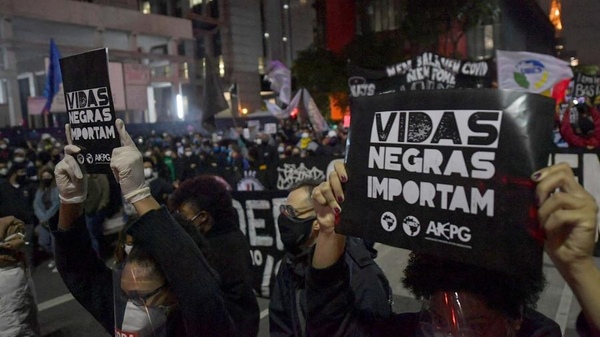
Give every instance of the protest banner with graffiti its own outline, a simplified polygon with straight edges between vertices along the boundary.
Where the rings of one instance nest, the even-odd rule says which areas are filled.
[[[537,222],[533,183],[529,177],[532,172],[547,165],[548,155],[553,147],[552,138],[554,100],[538,95],[500,90],[479,89],[418,91],[353,99],[349,150],[346,163],[349,176],[339,232],[400,247],[447,257],[511,273],[541,267],[542,259],[541,232]]]
[[[419,90],[489,87],[491,87],[493,72],[493,64],[492,60],[472,61],[467,61],[448,58],[432,53],[426,52],[412,59],[378,70],[365,69],[355,66],[349,66],[349,83],[351,97],[371,96],[377,94]]]
[[[273,189],[282,190],[288,190],[297,182],[308,179],[319,180],[326,180],[327,176],[327,172],[331,171],[334,160],[339,159],[338,157],[320,156],[314,156],[316,157],[296,158],[289,158],[279,161],[277,165],[269,171],[271,184]]]
[[[594,103],[596,97],[600,95],[600,75],[591,75],[585,74],[581,72],[575,72],[573,80],[573,87],[571,95],[574,97],[586,97],[590,99],[590,103]]]

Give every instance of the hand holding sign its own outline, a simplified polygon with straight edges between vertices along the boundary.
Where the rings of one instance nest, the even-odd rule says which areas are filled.
[[[594,199],[575,179],[571,168],[565,162],[542,169],[531,176],[534,181],[538,182],[536,193],[540,203],[539,214],[540,222],[543,226],[546,234],[545,250],[562,273],[569,272],[574,268],[586,265],[591,266],[595,265],[592,258],[595,242],[594,238],[597,230],[597,217],[598,207]]]
[[[63,159],[55,166],[55,177],[61,203],[68,204],[76,204],[85,201],[87,193],[87,176],[83,174],[77,161],[74,156],[80,156],[81,149],[77,146],[72,144],[71,128],[69,124],[65,124],[65,131],[68,144],[64,147],[65,154]]]
[[[111,157],[110,166],[117,181],[120,185],[122,193],[125,199],[131,204],[150,196],[150,191],[144,177],[142,155],[137,148],[130,136],[125,129],[124,122],[120,119],[116,119],[115,124],[121,143],[121,147],[114,148]]]

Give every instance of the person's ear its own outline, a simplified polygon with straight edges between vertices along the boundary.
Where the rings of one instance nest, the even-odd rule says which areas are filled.
[[[319,231],[320,229],[320,225],[317,219],[315,219],[312,224],[312,227],[313,231]]]

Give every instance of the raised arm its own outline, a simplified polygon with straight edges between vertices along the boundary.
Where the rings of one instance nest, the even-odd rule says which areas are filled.
[[[600,271],[594,263],[593,254],[597,232],[597,217],[598,207],[595,200],[576,180],[570,167],[565,162],[538,171],[531,178],[538,183],[536,191],[540,206],[539,211],[540,222],[543,226],[546,234],[545,249],[548,254],[565,280],[570,286],[577,298],[582,308],[583,313],[589,324],[589,328],[594,336],[600,335]]]
[[[346,236],[335,233],[334,228],[342,210],[340,205],[344,200],[344,195],[342,183],[347,181],[347,174],[343,163],[339,162],[335,164],[335,170],[329,174],[328,181],[324,182],[314,189],[312,194],[313,204],[317,215],[317,219],[320,227],[312,262],[312,266],[317,269],[323,269],[333,265],[339,260],[344,253]]]

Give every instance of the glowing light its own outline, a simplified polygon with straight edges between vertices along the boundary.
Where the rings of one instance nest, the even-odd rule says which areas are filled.
[[[184,116],[183,105],[183,99],[181,94],[177,94],[176,97],[177,114],[178,118],[183,120]]]
[[[244,107],[241,111],[243,115],[246,115],[248,113],[248,109],[245,108]]]

